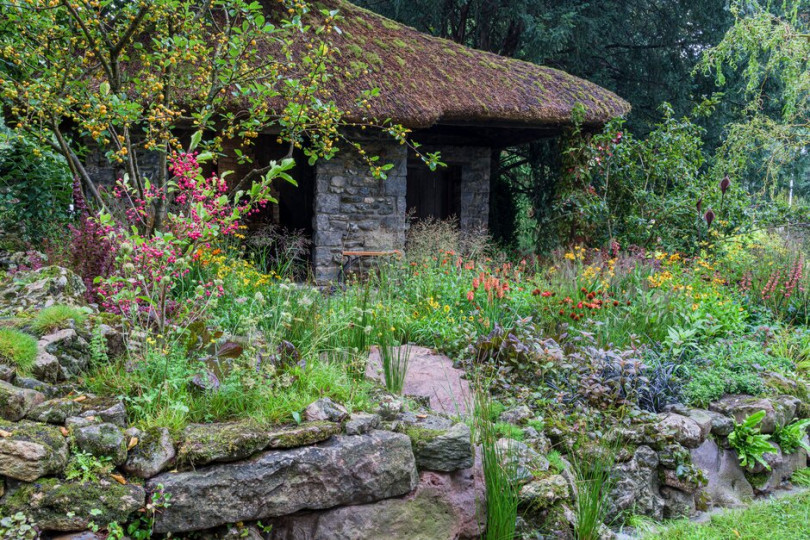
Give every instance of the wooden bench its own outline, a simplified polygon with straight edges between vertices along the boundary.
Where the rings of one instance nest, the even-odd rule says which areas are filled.
[[[342,263],[339,278],[339,282],[344,282],[346,274],[351,268],[355,264],[359,261],[365,258],[387,257],[394,256],[401,257],[403,254],[401,250],[369,251],[346,250],[342,252],[342,258],[346,260]]]

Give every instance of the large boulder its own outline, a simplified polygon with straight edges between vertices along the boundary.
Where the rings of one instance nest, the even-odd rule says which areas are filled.
[[[112,463],[117,466],[123,464],[127,458],[127,448],[128,442],[120,428],[107,422],[74,427],[72,431],[73,440],[77,448],[98,458],[106,457],[110,458]]]
[[[274,540],[344,540],[375,539],[398,540],[470,540],[480,538],[485,528],[485,490],[481,460],[477,458],[474,467],[450,473],[427,471],[421,472],[416,490],[405,497],[388,499],[371,504],[347,506],[319,512],[299,513],[272,521]]]
[[[68,445],[63,435],[57,427],[34,422],[23,421],[18,423],[0,422],[0,475],[27,482],[32,482],[43,476],[62,473],[67,463],[68,455]]]
[[[789,423],[794,419],[800,400],[791,396],[778,396],[774,398],[759,398],[743,395],[729,395],[710,405],[711,410],[724,414],[733,418],[737,423],[741,423],[751,415],[760,411],[765,411],[765,416],[760,425],[761,433],[770,434],[774,432],[777,426],[783,426]]]
[[[410,440],[406,435],[379,431],[374,431],[366,435],[354,436],[338,435],[321,444],[287,450],[273,450],[262,453],[246,461],[214,465],[184,473],[164,473],[148,480],[147,490],[154,493],[159,485],[171,496],[171,506],[157,516],[155,531],[161,533],[201,530],[229,523],[264,519],[286,515],[305,509],[318,510],[342,505],[363,504],[406,494],[416,487],[418,478]]]
[[[0,380],[0,419],[16,422],[24,418],[29,411],[37,405],[45,401],[45,397],[42,393],[32,390],[18,387]]]
[[[451,424],[447,429],[424,427],[417,424],[406,428],[406,432],[411,439],[417,466],[420,470],[429,470],[447,472],[468,468],[473,465],[473,457],[470,427],[463,423]]]
[[[5,497],[0,508],[0,515],[9,515],[21,511],[42,531],[80,531],[88,528],[92,524],[125,523],[133,513],[142,508],[145,502],[145,494],[143,488],[134,484],[123,485],[111,479],[101,479],[89,482],[65,481],[55,478],[47,478],[34,483],[20,485],[18,489]]]
[[[748,479],[757,495],[765,495],[780,487],[791,479],[792,475],[797,471],[807,467],[807,451],[800,446],[793,454],[784,453],[775,442],[769,442],[773,448],[773,452],[764,454],[763,458],[770,468],[757,467],[753,473],[746,474]]]
[[[711,439],[707,439],[701,446],[691,451],[692,464],[703,472],[708,484],[701,490],[702,498],[708,506],[719,507],[737,507],[744,506],[753,499],[754,491],[745,474],[734,451],[721,448]]]
[[[657,469],[659,463],[658,456],[654,450],[647,446],[638,446],[631,460],[615,465],[615,482],[609,498],[609,516],[617,516],[623,512],[632,511],[637,514],[651,517],[657,520],[663,519],[664,500],[659,496],[659,485]]]
[[[126,432],[136,440],[130,439],[135,444],[129,451],[126,461],[122,468],[127,474],[145,479],[153,477],[173,464],[175,459],[176,453],[170,433],[167,428],[153,428],[145,431],[136,430]]]

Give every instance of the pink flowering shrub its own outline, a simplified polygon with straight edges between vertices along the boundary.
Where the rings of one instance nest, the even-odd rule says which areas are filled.
[[[118,221],[109,213],[101,214],[98,222],[115,256],[116,272],[110,277],[97,279],[104,309],[122,314],[130,321],[134,328],[155,330],[164,337],[180,333],[195,321],[201,318],[223,293],[222,283],[217,280],[193,280],[190,274],[201,253],[201,248],[210,248],[213,243],[236,232],[242,219],[275,200],[270,196],[270,186],[274,178],[292,179],[285,172],[294,166],[292,159],[273,165],[268,173],[245,192],[240,191],[230,198],[225,180],[215,174],[207,177],[202,176],[200,163],[210,156],[188,152],[170,155],[169,169],[173,177],[165,192],[147,183],[140,189],[125,179],[119,180],[112,193],[126,208]],[[151,229],[161,207],[169,208],[161,220],[161,227],[150,236],[142,232]]]

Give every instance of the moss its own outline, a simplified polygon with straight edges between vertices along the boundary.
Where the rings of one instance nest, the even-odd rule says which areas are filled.
[[[383,19],[382,22],[382,26],[387,29],[394,30],[398,30],[402,28],[402,25],[393,21],[387,19]]]
[[[410,49],[410,46],[404,41],[398,38],[395,39],[390,42],[397,47],[399,48],[406,49]]]
[[[364,56],[368,63],[375,66],[380,67],[383,65],[383,62],[379,55],[371,51],[367,51]]]
[[[401,68],[402,68],[406,67],[407,63],[404,59],[399,56],[394,56],[395,60],[399,66]],[[402,75],[400,74],[398,73],[398,75]]]
[[[520,441],[524,440],[524,435],[522,429],[516,425],[504,422],[498,422],[494,424],[495,431],[500,435],[504,437],[509,438]]]
[[[359,59],[363,58],[364,53],[363,49],[359,46],[355,44],[350,44],[345,46],[345,50],[354,57]]]
[[[310,422],[295,426],[285,428],[270,434],[270,442],[269,446],[272,448],[291,448],[311,445],[325,440],[341,432],[341,426],[336,423],[325,421],[319,422]]]
[[[2,328],[0,331],[0,363],[5,363],[17,367],[21,372],[25,373],[29,372],[36,358],[37,352],[37,343],[35,338],[29,335],[14,329]]]
[[[416,448],[421,448],[438,437],[444,434],[445,430],[437,430],[420,427],[410,426],[404,429],[405,434],[411,439],[412,445]]]
[[[37,333],[41,335],[66,327],[69,321],[73,321],[75,325],[80,326],[85,322],[87,315],[84,311],[77,307],[64,305],[55,305],[44,309],[39,312],[31,323],[31,328]]]
[[[451,56],[455,56],[457,55],[456,50],[450,47],[445,47],[442,49],[444,53]]]
[[[745,470],[745,477],[749,482],[755,489],[759,489],[763,487],[768,481],[771,475],[772,474],[768,471],[757,473],[751,473]]]

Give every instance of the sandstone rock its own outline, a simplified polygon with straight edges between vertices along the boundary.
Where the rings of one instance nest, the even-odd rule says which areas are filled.
[[[570,495],[568,481],[561,475],[552,475],[539,479],[535,479],[524,485],[520,489],[519,495],[521,503],[529,507],[533,510],[541,509],[550,507],[558,501],[568,499]]]
[[[380,415],[360,412],[351,414],[348,421],[344,425],[345,431],[347,435],[359,435],[367,433],[371,430],[379,427],[381,419],[380,420]]]
[[[680,518],[687,518],[693,515],[696,511],[696,506],[694,494],[684,492],[671,487],[665,486],[661,488],[660,493],[664,501],[663,513],[665,518],[671,519]]]
[[[45,396],[37,391],[21,388],[2,381],[0,381],[0,419],[8,420],[14,422],[21,420],[33,407],[45,401]]]
[[[525,443],[506,438],[503,438],[496,441],[496,448],[506,463],[507,470],[513,471],[515,476],[514,480],[518,483],[524,483],[534,479],[534,473],[548,471],[549,467],[549,463],[547,459],[539,454]]]
[[[433,429],[416,424],[405,429],[406,434],[410,437],[418,469],[448,472],[468,468],[473,465],[473,459],[470,428],[465,423],[457,423],[446,429]]]
[[[126,415],[126,409],[122,401],[116,398],[99,396],[101,397],[91,396],[81,402],[82,408],[81,417],[98,417],[104,422],[113,424],[122,428],[126,428],[127,424]]]
[[[708,483],[700,492],[708,505],[717,506],[740,507],[753,499],[754,492],[752,487],[746,478],[745,474],[739,463],[736,453],[730,450],[719,448],[713,440],[708,439],[698,448],[691,451],[693,465],[703,471]]]
[[[329,398],[322,398],[310,404],[305,410],[304,413],[306,420],[311,422],[318,421],[322,421],[341,422],[348,418],[349,414],[345,407],[333,401]]]
[[[703,430],[699,424],[691,418],[674,413],[665,413],[659,416],[659,429],[663,431],[672,433],[674,441],[688,448],[697,448],[703,441],[708,433],[704,434]]]
[[[503,412],[499,417],[499,421],[502,422],[518,425],[522,424],[531,419],[534,415],[527,405],[522,405]]]
[[[764,410],[766,414],[760,425],[761,432],[765,434],[773,433],[777,425],[784,426],[793,420],[799,400],[790,396],[780,396],[776,398],[759,398],[743,395],[731,395],[711,404],[709,409],[730,416],[739,424],[751,415]]]
[[[270,441],[269,433],[253,421],[248,420],[236,422],[209,424],[191,424],[185,428],[181,442],[177,451],[178,462],[184,465],[198,466],[216,462],[229,462],[247,458],[266,448]]]
[[[23,421],[18,423],[0,422],[0,429],[12,434],[7,437],[0,437],[0,475],[31,483],[42,476],[61,473],[67,463],[68,453],[68,446],[62,433],[56,427],[33,422]]]
[[[30,484],[23,484],[14,492],[5,497],[0,508],[0,514],[22,512],[42,530],[49,531],[74,531],[87,529],[91,523],[104,524],[114,522],[125,523],[131,514],[144,505],[145,495],[143,488],[134,484],[122,485],[113,480],[103,479],[93,482],[64,481],[54,478],[46,478]]]
[[[300,510],[319,510],[341,505],[362,504],[408,493],[418,485],[415,463],[409,438],[402,434],[374,431],[366,436],[335,436],[321,444],[287,450],[270,450],[243,462],[213,465],[194,471],[174,474],[164,473],[148,480],[147,491],[154,492],[160,483],[171,497],[171,506],[157,516],[155,531],[159,533],[201,530],[228,523],[265,519],[290,514]]]
[[[66,422],[67,418],[79,414],[81,410],[81,405],[70,398],[58,398],[46,401],[36,406],[27,414],[27,418],[34,421],[53,424],[62,425]]]
[[[119,427],[109,423],[101,423],[78,427],[75,427],[72,431],[73,440],[79,449],[96,457],[109,457],[116,466],[123,464],[127,458],[127,440]]]
[[[127,458],[122,468],[128,474],[146,479],[153,477],[173,464],[176,453],[171,436],[168,430],[164,428],[153,428],[145,431],[127,432],[127,436],[136,436],[139,442],[129,450]]]
[[[608,516],[616,516],[625,511],[632,511],[638,514],[648,516],[658,520],[662,519],[664,502],[659,493],[659,485],[657,472],[658,458],[656,452],[647,446],[639,446],[630,461],[615,465],[616,479],[609,500],[610,506]]]
[[[370,504],[341,507],[316,513],[301,513],[280,518],[272,522],[274,540],[359,540],[363,539],[408,540],[471,540],[481,538],[485,528],[485,492],[481,460],[477,459],[474,468],[448,473],[426,471],[421,473],[418,486],[414,492],[404,497],[385,500]]]
[[[49,383],[56,383],[60,374],[60,365],[58,360],[55,356],[40,348],[31,371],[36,378]]]

